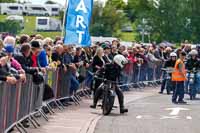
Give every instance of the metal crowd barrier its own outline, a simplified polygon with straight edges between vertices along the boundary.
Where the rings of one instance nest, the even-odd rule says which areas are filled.
[[[34,116],[36,113],[40,113],[45,119],[47,118],[43,111],[42,110],[42,103],[43,91],[44,89],[43,84],[39,85],[36,85],[32,83],[32,79],[30,75],[27,75],[27,82],[25,83],[17,83],[16,85],[12,85],[5,83],[1,83],[0,86],[0,110],[1,108],[0,117],[0,132],[8,132],[14,127],[16,127],[19,131],[20,132],[27,132],[21,123],[21,122],[25,120],[29,120],[34,126],[34,127],[39,126],[39,125],[35,119]]]
[[[46,107],[49,111],[50,115],[51,114],[55,113],[53,109],[55,107],[61,110],[65,108],[62,100],[72,100],[77,106],[81,100],[81,96],[88,98],[90,98],[90,88],[86,85],[87,79],[80,83],[79,89],[70,93],[70,79],[72,72],[71,70],[66,72],[60,68],[56,70],[48,70],[45,76],[45,83],[40,85],[35,85],[32,81],[32,76],[27,74],[27,79],[26,83],[19,83],[15,85],[9,85],[5,83],[0,83],[0,132],[4,132],[6,133],[15,126],[20,133],[27,132],[22,123],[27,120],[29,122],[36,128],[41,125],[37,121],[36,114],[40,114],[48,122],[48,118],[44,112],[42,107]],[[132,64],[129,71],[124,71],[125,73],[124,78],[126,79],[123,84],[118,87],[123,87],[125,86],[129,88],[134,88],[135,85],[141,88],[150,83],[154,84],[155,86],[159,85],[156,83],[163,79],[158,79],[154,77],[153,81],[148,81],[148,69],[147,71],[148,66],[143,66]],[[54,97],[45,101],[43,101],[44,88],[44,84],[46,84],[47,84],[53,89]],[[153,71],[154,76],[156,71],[154,69]]]
[[[5,121],[6,121],[5,117],[6,113],[6,87],[4,83],[0,83],[0,132],[3,132],[6,128]]]
[[[149,86],[158,87],[160,83],[161,83],[163,79],[162,78],[162,74],[161,74],[157,72],[162,70],[160,69],[162,68],[158,67],[159,65],[154,64],[153,68],[148,66],[148,63],[145,64],[129,63],[123,70],[121,78],[122,85],[118,85],[124,90],[128,90],[136,88],[140,88],[141,89],[145,87],[145,86]]]

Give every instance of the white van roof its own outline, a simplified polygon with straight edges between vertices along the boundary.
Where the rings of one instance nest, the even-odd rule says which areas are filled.
[[[49,19],[51,17],[36,17],[36,19]]]
[[[29,4],[24,4],[24,6],[34,6],[41,7],[45,7],[45,5],[43,4],[35,4],[27,3]]]
[[[6,19],[9,20],[24,20],[23,16],[13,15],[8,16]]]
[[[56,7],[60,8],[60,5],[58,4],[45,4],[44,6],[52,7]]]
[[[0,3],[0,5],[10,5],[8,6],[13,5],[19,5],[24,6],[22,4],[16,3]]]

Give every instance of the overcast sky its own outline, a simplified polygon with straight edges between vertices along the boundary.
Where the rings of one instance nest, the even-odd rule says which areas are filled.
[[[29,1],[33,3],[41,3],[41,1],[43,2],[43,3],[47,1],[48,0],[25,0],[27,1]],[[60,3],[64,5],[64,4],[66,0],[51,0],[56,2],[59,3]],[[101,0],[99,1],[105,2],[105,0]],[[20,0],[23,1],[24,1],[24,0]]]
[[[29,1],[33,3],[41,3],[41,1],[43,2],[43,3],[47,1],[48,0],[24,0],[26,1]],[[66,0],[51,0],[59,3],[60,3],[64,5]],[[97,0],[100,1],[105,2],[107,0]],[[21,0],[21,1],[25,1],[23,0]],[[126,1],[128,0],[123,0]]]

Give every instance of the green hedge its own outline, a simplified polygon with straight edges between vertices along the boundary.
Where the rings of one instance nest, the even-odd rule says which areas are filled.
[[[20,33],[21,29],[20,24],[19,22],[11,20],[7,20],[3,22],[0,22],[0,32],[8,32],[13,34],[17,34]]]

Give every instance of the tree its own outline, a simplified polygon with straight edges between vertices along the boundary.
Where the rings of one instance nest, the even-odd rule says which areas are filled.
[[[15,0],[1,0],[0,3],[15,3],[17,1]]]
[[[49,0],[50,1],[46,1],[45,4],[56,4],[56,2]]]
[[[144,17],[148,16],[149,12],[152,8],[151,0],[129,0],[127,6],[125,7],[125,11],[128,18],[133,22],[137,19],[140,18],[146,18]]]
[[[15,35],[19,33],[21,29],[20,24],[19,22],[11,20],[7,20],[4,22],[0,22],[0,32],[6,32],[10,33],[15,34]]]
[[[110,3],[109,0],[104,8],[101,3],[97,2],[94,3],[93,12],[93,14],[90,29],[91,35],[96,36],[119,36],[118,32],[122,25],[123,24],[127,21],[128,21],[124,13],[120,10],[116,10],[118,9],[114,7],[118,7],[120,4],[119,5],[115,3],[117,5],[113,5],[114,2],[111,1]]]
[[[180,42],[186,40],[193,40],[191,37],[195,35],[191,32],[193,31],[191,23],[191,19],[190,19],[192,15],[190,3],[188,0],[160,0],[159,7],[154,9],[151,13],[149,17],[150,19],[151,17],[151,24],[153,28],[153,35],[157,35],[155,39],[160,41],[165,40],[176,42]],[[192,1],[194,0],[190,0]]]
[[[191,38],[192,41],[198,43],[200,42],[200,15],[199,17],[200,11],[198,5],[195,4],[200,4],[200,1],[198,0],[190,0],[192,1],[188,1],[188,6],[186,7],[190,9],[189,12],[190,12],[188,18],[190,18],[190,20],[191,24],[190,22],[191,29],[192,29],[190,34],[192,35]]]
[[[118,10],[123,10],[125,7],[126,6],[124,1],[122,0],[108,0],[106,3],[106,5],[112,5],[112,7],[117,9]]]
[[[142,21],[142,19],[146,19],[147,20],[147,24],[151,27],[151,37],[156,41],[160,41],[158,42],[165,40],[171,41],[177,43],[177,42],[181,42],[185,40],[188,40],[192,42],[196,42],[196,43],[200,41],[200,16],[199,18],[200,11],[198,5],[200,5],[200,1],[198,0],[157,0],[160,2],[155,3],[155,0],[129,0],[128,3],[129,4],[125,7],[125,11],[128,18],[137,25],[141,25]]]

